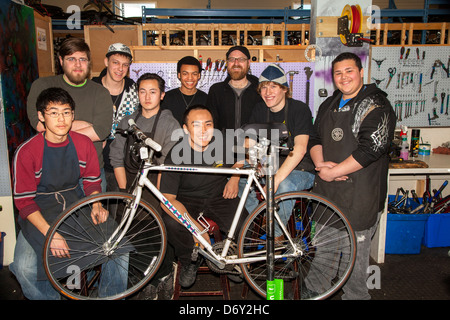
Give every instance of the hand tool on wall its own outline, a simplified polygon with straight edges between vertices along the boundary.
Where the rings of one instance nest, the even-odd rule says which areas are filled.
[[[305,67],[304,69],[306,76],[307,80],[306,78],[306,97],[305,102],[308,106],[309,108],[309,104],[310,80],[311,76],[313,73],[313,72],[310,67]]]
[[[378,67],[378,70],[380,70],[380,67],[383,61],[387,59],[385,58],[381,60],[377,60],[374,58],[371,59],[376,62]]]
[[[401,47],[400,52],[400,60],[404,59],[403,58],[403,55],[405,51],[405,48],[403,47]]]
[[[211,80],[214,80],[214,76],[216,75],[216,72],[218,72],[219,64],[220,64],[220,60],[218,59],[216,60],[215,61],[214,66],[214,70],[212,75]]]
[[[450,56],[448,56],[447,67],[447,78],[450,78]]]
[[[408,48],[406,52],[405,59],[405,61],[408,57],[410,53],[410,48]]]
[[[445,115],[448,115],[449,101],[449,99],[450,93],[447,93],[447,98],[446,107],[446,111]]]
[[[386,79],[376,79],[372,77],[371,79],[376,82],[377,87],[379,87],[380,83]]]
[[[221,79],[223,79],[225,76],[227,72],[227,63],[225,60],[225,64],[223,68],[223,71]]]
[[[423,75],[421,72],[419,80],[419,89],[418,93],[421,93],[422,91],[422,79]]]
[[[210,80],[212,66],[212,62],[211,58],[209,58],[207,59],[207,63],[208,79],[208,84]]]
[[[226,61],[222,59],[220,62],[220,64],[218,70],[217,78],[219,78],[220,73],[222,70],[223,67],[224,69],[225,62]]]
[[[299,74],[299,72],[297,71],[290,71],[288,72],[289,76],[289,88],[290,94],[292,97],[293,89],[293,79],[295,74]],[[309,90],[309,88],[306,89]]]
[[[389,79],[387,83],[386,88],[387,89],[390,84],[390,83],[392,79],[396,73],[396,68],[394,67],[395,68],[390,68],[388,69],[389,75]]]
[[[416,48],[417,60],[420,60],[419,48]]]
[[[436,80],[436,82],[434,84],[434,95],[432,99],[430,100],[433,101],[435,104],[437,101],[437,91],[436,93],[438,83],[440,82]]]
[[[441,95],[441,112],[440,112],[441,114],[444,113],[444,100],[446,95],[445,92],[442,92]]]
[[[439,81],[436,80],[434,88],[434,95],[432,99],[432,102],[436,103],[438,102],[437,93],[437,86]]]

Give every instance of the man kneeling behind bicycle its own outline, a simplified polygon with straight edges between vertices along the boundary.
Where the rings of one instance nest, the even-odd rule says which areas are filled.
[[[160,191],[174,206],[178,212],[186,213],[191,222],[201,231],[205,228],[196,220],[200,213],[216,222],[222,232],[226,232],[231,224],[239,202],[239,198],[224,198],[224,190],[229,178],[227,175],[170,171],[161,173]],[[185,112],[183,119],[183,129],[185,136],[174,146],[166,157],[165,165],[179,164],[179,159],[183,159],[183,164],[187,165],[206,166],[210,167],[220,164],[230,167],[234,164],[225,164],[226,152],[216,152],[211,145],[214,137],[214,126],[212,114],[207,107],[200,105],[190,106]],[[168,232],[168,241],[174,246],[176,255],[181,264],[181,269],[179,282],[182,287],[189,287],[194,284],[198,268],[202,260],[192,261],[192,254],[196,239],[168,210],[163,204],[162,208],[169,214],[163,216]],[[244,212],[238,225],[238,231],[248,213]],[[211,241],[206,231],[203,236],[206,240]],[[211,164],[211,155],[215,162]]]

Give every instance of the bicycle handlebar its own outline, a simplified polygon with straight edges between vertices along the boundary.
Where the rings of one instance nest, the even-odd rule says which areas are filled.
[[[131,132],[140,140],[141,140],[148,146],[157,152],[161,151],[162,147],[156,142],[152,139],[146,136],[137,126],[134,120],[129,118],[128,122],[130,129]]]

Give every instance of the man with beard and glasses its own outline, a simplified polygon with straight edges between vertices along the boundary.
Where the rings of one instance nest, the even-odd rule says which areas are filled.
[[[234,130],[238,129],[248,123],[254,106],[259,102],[264,102],[258,93],[259,78],[249,74],[250,66],[250,52],[245,46],[235,46],[230,48],[226,54],[227,67],[228,77],[222,82],[217,83],[211,86],[208,94],[207,105],[214,115],[214,119],[215,127],[222,132],[224,141],[228,141],[225,135],[226,133],[234,135]],[[241,195],[246,182],[246,178],[240,178],[238,175],[230,178],[226,187],[225,187],[223,196],[226,198],[234,198]],[[255,206],[254,203],[245,208],[249,210]]]
[[[72,124],[72,131],[78,132],[87,136],[93,141],[97,154],[101,170],[102,180],[102,190],[106,191],[106,182],[104,178],[103,147],[103,141],[109,136],[112,124],[113,108],[110,93],[103,86],[88,79],[90,72],[90,49],[83,39],[79,38],[68,38],[61,45],[59,52],[59,60],[64,74],[49,77],[45,77],[35,80],[32,85],[27,100],[27,109],[28,117],[33,128],[40,132],[44,131],[45,127],[40,123],[35,111],[37,98],[42,91],[51,87],[57,87],[65,89],[73,99],[77,107],[74,120]]]
[[[249,74],[250,66],[250,52],[245,46],[234,46],[228,50],[226,56],[228,77],[222,82],[217,83],[211,86],[208,94],[207,105],[214,113],[216,128],[222,131],[229,129],[237,129],[248,122],[250,116],[254,105],[262,100],[257,91],[258,83],[258,78]]]

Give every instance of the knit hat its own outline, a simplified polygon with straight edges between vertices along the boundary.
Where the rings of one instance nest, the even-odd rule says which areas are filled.
[[[259,83],[267,81],[274,82],[282,85],[286,87],[289,87],[285,73],[283,69],[279,66],[275,64],[270,64],[261,74],[259,78]]]
[[[250,53],[248,49],[246,47],[242,46],[234,46],[230,48],[226,54],[226,56],[227,60],[229,56],[233,51],[237,50],[243,53],[249,60],[250,58]]]
[[[125,45],[121,43],[114,43],[109,46],[108,51],[106,55],[106,57],[108,57],[114,54],[121,54],[126,56],[132,59],[132,56],[131,51],[128,46]]]

